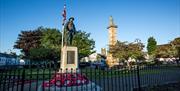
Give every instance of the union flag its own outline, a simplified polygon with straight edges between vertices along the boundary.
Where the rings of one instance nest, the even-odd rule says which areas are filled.
[[[64,5],[64,8],[62,14],[63,17],[63,21],[62,25],[64,25],[66,20],[66,5]]]

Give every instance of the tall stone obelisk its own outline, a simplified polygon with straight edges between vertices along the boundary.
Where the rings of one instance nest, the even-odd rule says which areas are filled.
[[[115,25],[113,19],[111,15],[110,17],[109,26],[107,27],[109,34],[109,45],[108,43],[109,47],[109,51],[110,50],[110,46],[113,45],[115,45],[117,41],[116,34],[117,34],[117,30],[115,29],[117,29],[117,25]],[[113,57],[111,53],[108,53],[107,58],[107,63],[111,68],[113,66],[116,61],[116,58]]]

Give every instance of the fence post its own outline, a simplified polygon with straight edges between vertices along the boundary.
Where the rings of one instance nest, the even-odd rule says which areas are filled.
[[[137,72],[138,84],[138,90],[141,91],[140,80],[140,76],[139,69],[140,71],[139,66],[138,64],[137,67]]]
[[[8,68],[5,68],[4,73],[5,71],[5,75],[3,81],[3,91],[5,91],[6,81],[7,80]]]
[[[25,90],[24,89],[24,85],[25,77],[25,69],[23,68],[22,76],[22,80],[20,81],[22,81],[21,86],[21,91]]]

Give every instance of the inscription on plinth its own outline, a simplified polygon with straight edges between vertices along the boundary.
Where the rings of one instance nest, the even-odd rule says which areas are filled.
[[[75,51],[67,51],[67,64],[75,64]]]

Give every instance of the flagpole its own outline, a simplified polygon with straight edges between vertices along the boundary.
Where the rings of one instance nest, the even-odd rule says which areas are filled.
[[[63,17],[62,30],[62,39],[61,48],[63,48],[64,44],[64,38],[63,40],[64,34],[64,25],[66,21],[66,4],[64,0],[64,4],[63,15],[62,13]]]
[[[66,5],[65,0],[64,1],[64,6],[62,15],[63,17],[62,28],[62,32],[61,30],[62,35],[61,48],[61,56],[60,69],[63,68],[64,64],[62,62],[64,58],[63,52],[64,42],[64,28],[66,21]],[[62,71],[60,70],[59,70],[60,72]]]
[[[64,23],[62,26],[62,39],[61,46],[61,50],[63,47],[63,43],[64,43],[63,39],[64,35]]]

